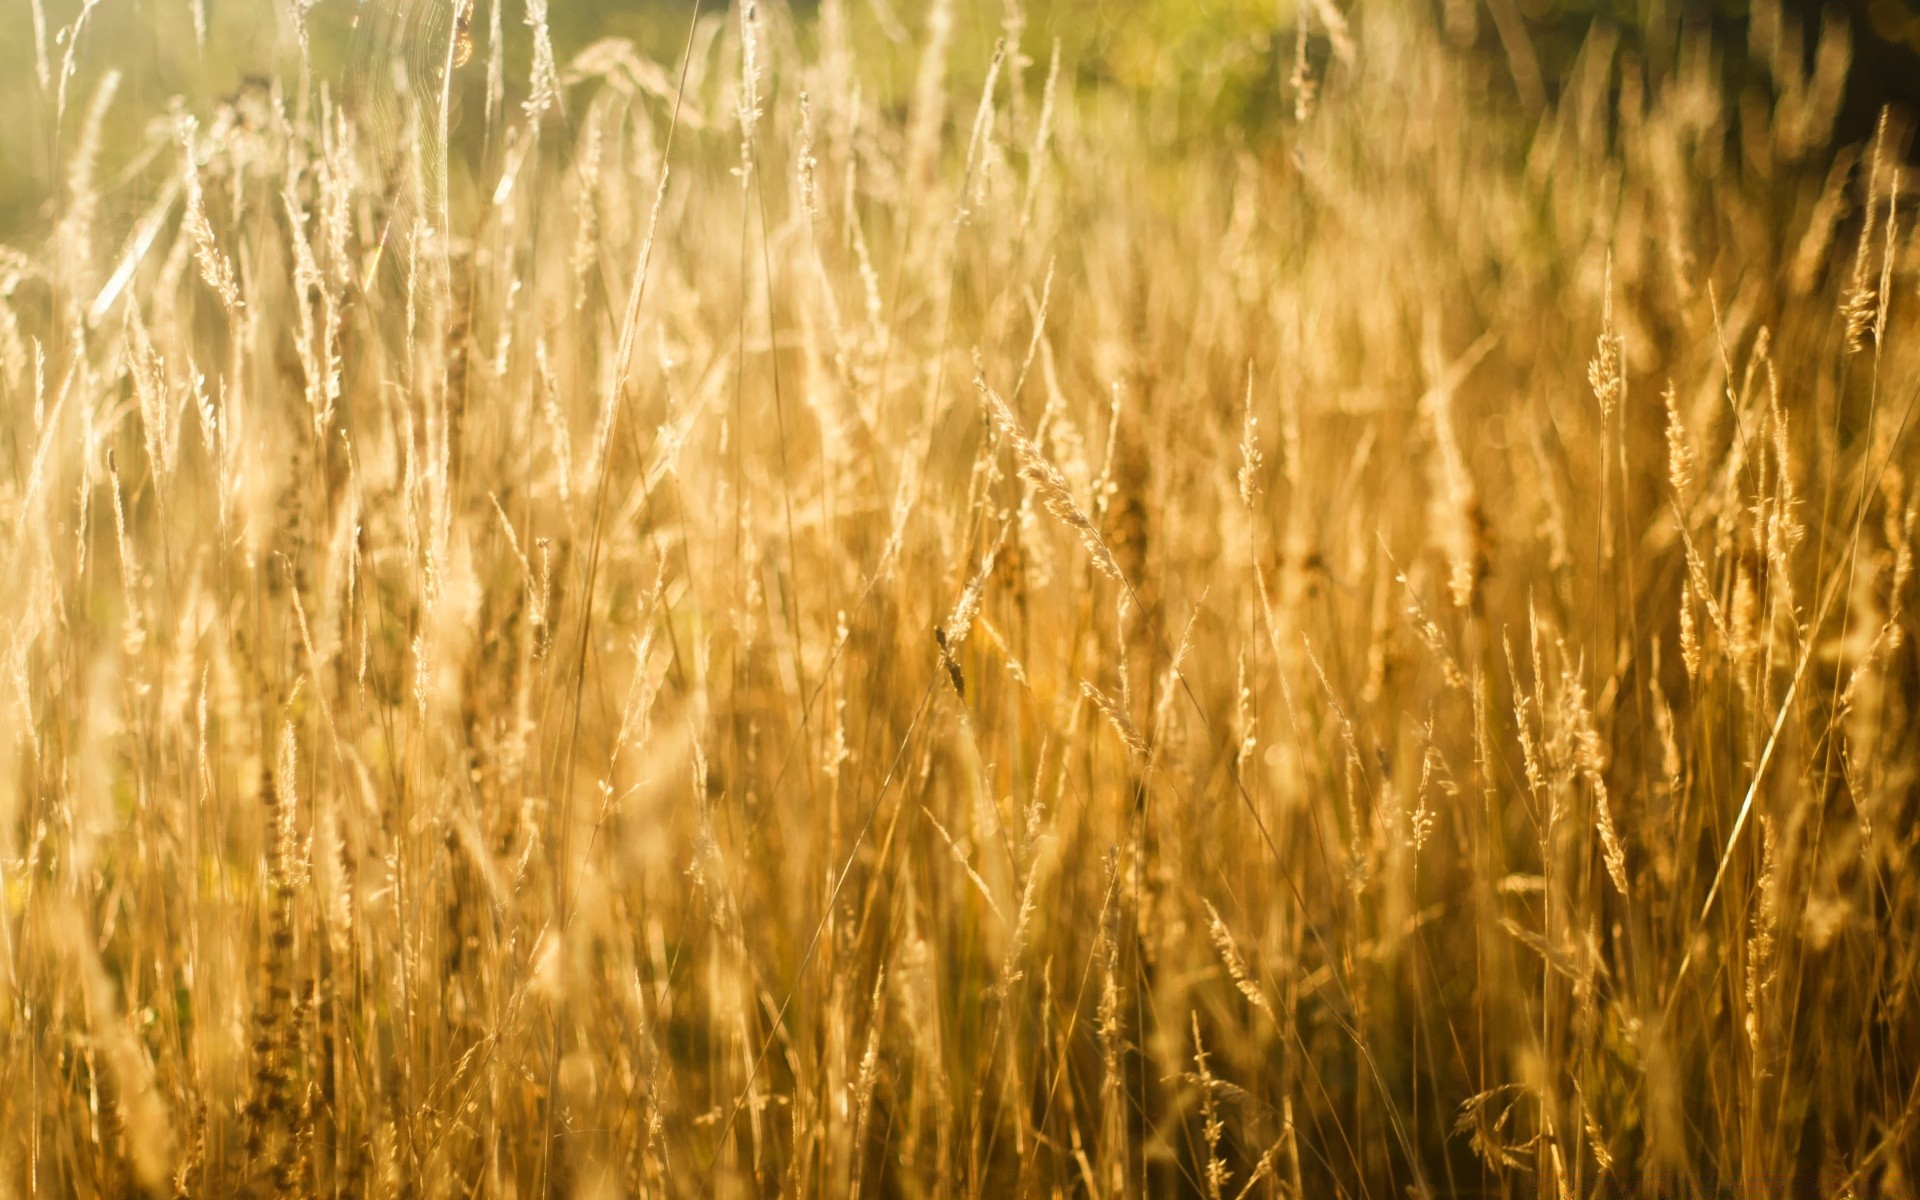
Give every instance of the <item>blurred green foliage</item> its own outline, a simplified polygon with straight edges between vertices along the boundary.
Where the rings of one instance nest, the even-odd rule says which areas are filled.
[[[119,73],[103,154],[108,206],[113,205],[114,171],[148,145],[174,96],[201,114],[250,79],[293,78],[300,67],[292,8],[278,0],[98,0],[85,17],[76,48],[63,35],[82,14],[84,0],[46,0],[38,30],[32,0],[0,2],[0,192],[0,240],[15,241],[49,227],[60,158],[94,89],[109,70]],[[1028,74],[1034,88],[1057,39],[1067,77],[1078,89],[1115,89],[1151,114],[1152,136],[1174,141],[1201,132],[1255,140],[1284,132],[1302,0],[1028,0],[1020,45],[1039,66]],[[1364,18],[1431,22],[1482,63],[1486,87],[1519,99],[1509,49],[1498,32],[1500,13],[1522,23],[1547,99],[1554,97],[1597,21],[1617,30],[1627,51],[1657,74],[1673,59],[1680,30],[1744,47],[1748,4],[1743,0],[1395,0]],[[313,77],[340,97],[367,83],[368,40],[356,26],[371,13],[404,37],[444,44],[454,0],[320,0],[306,13]],[[605,36],[631,39],[645,56],[671,63],[681,53],[694,0],[581,0],[552,5],[551,30],[560,62]],[[1856,32],[1856,81],[1841,139],[1876,113],[1883,97],[1874,77],[1920,89],[1920,11],[1904,20],[1910,0],[1860,0],[1841,10]],[[857,51],[902,103],[915,71],[928,6],[918,0],[844,0]],[[1001,0],[967,0],[953,4],[955,75],[977,74],[1008,27],[1009,7]],[[526,35],[522,0],[498,0],[510,88],[525,77]],[[455,116],[481,98],[482,67],[472,64],[458,80]],[[484,57],[496,0],[477,0],[472,25],[477,60]],[[763,1],[764,8],[790,11],[805,38],[819,0]],[[731,0],[701,0],[702,20],[724,23]],[[1314,38],[1307,45],[1316,74],[1325,67],[1326,43]],[[1729,86],[1743,86],[1741,55],[1728,55]],[[1815,5],[1788,3],[1806,25],[1818,24]],[[1913,47],[1885,42],[1887,33],[1912,36]]]

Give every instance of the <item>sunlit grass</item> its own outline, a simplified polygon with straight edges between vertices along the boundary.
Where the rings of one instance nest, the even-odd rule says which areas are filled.
[[[1920,1073],[1914,615],[1916,214],[1897,116],[1867,145],[1832,144],[1847,49],[1760,8],[1751,48],[1684,37],[1655,60],[1598,24],[1548,101],[1519,62],[1460,52],[1456,10],[1309,4],[1196,74],[1226,81],[1257,51],[1281,56],[1231,123],[1133,28],[1073,41],[1019,10],[825,2],[802,19],[747,3],[679,28],[669,49],[554,40],[543,7],[316,9],[246,60],[215,10],[210,34],[238,90],[164,89],[196,12],[59,8],[27,39],[8,139],[36,150],[0,272],[0,1195],[1911,1196]],[[1723,55],[1751,56],[1768,87],[1729,95]],[[155,23],[155,67],[114,21]]]

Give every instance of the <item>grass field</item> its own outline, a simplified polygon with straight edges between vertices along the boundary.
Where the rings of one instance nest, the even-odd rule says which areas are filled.
[[[1849,39],[1756,4],[1747,42],[1594,23],[1564,74],[1542,73],[1514,3],[1213,6],[1187,42],[1179,24],[947,1],[683,6],[645,17],[658,38],[590,41],[542,0],[267,7],[8,0],[0,271],[0,1196],[588,1197],[1915,1197],[1920,1194],[1920,695],[1915,586],[1920,207],[1900,113],[1860,145],[1835,141]]]

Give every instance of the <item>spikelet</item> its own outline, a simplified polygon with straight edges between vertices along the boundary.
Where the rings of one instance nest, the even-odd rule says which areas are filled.
[[[564,105],[561,81],[557,70],[548,23],[548,0],[526,0],[524,23],[533,33],[528,96],[522,103],[522,109],[530,123],[537,125],[548,111],[558,109],[564,117]]]
[[[819,182],[817,177],[818,161],[815,155],[815,133],[809,94],[804,89],[799,96],[799,123],[795,155],[795,177],[798,201],[809,222],[818,222],[820,218]]]
[[[1247,680],[1246,657],[1243,652],[1236,656],[1236,714],[1235,723],[1239,733],[1235,753],[1236,769],[1244,773],[1246,766],[1258,746],[1258,733],[1257,722],[1253,710],[1253,694]],[[1168,688],[1163,694],[1167,699],[1171,699],[1172,689]],[[1192,624],[1189,620],[1189,631]]]
[[[322,144],[317,176],[320,196],[320,237],[330,278],[336,291],[352,284],[354,274],[349,252],[350,223],[354,189],[362,182],[355,166],[356,130],[342,107],[334,103],[330,95],[322,95]]]
[[[206,1156],[206,1125],[204,1105],[197,1105],[190,1121],[193,1132],[186,1151],[180,1158],[172,1176],[172,1193],[174,1200],[189,1200],[199,1192],[192,1186],[195,1177],[204,1171]]]
[[[1006,42],[997,42],[986,74],[970,135],[963,174],[963,193],[953,219],[956,226],[964,224],[970,219],[973,206],[984,202],[988,195],[993,166],[997,159],[997,150],[993,143],[994,100],[1000,72],[1007,57]]]
[[[1762,837],[1762,863],[1758,883],[1758,900],[1751,918],[1751,934],[1747,947],[1747,960],[1745,1032],[1755,1053],[1760,1053],[1763,1033],[1760,1010],[1774,979],[1774,961],[1779,912],[1779,871],[1774,823],[1766,814],[1759,815]]]
[[[548,430],[555,481],[560,502],[563,507],[571,504],[575,474],[569,425],[560,407],[560,392],[557,377],[550,363],[548,343],[544,337],[535,342],[535,362],[541,413]]]
[[[1885,236],[1882,254],[1882,268],[1879,282],[1874,319],[1874,336],[1876,345],[1884,345],[1886,341],[1886,329],[1893,289],[1892,278],[1898,253],[1898,200],[1902,193],[1901,171],[1897,162],[1891,169],[1891,180],[1888,193]]]
[[[1882,297],[1871,272],[1871,251],[1877,228],[1890,109],[1883,107],[1877,123],[1870,163],[1868,192],[1864,212],[1864,223],[1857,247],[1851,283],[1843,302],[1841,312],[1845,323],[1847,348],[1857,354],[1866,348],[1866,334],[1880,326]]]
[[[1458,789],[1445,774],[1445,765],[1437,749],[1429,742],[1422,755],[1421,772],[1418,785],[1416,806],[1408,818],[1405,845],[1417,856],[1431,837],[1436,819],[1429,801],[1436,786],[1450,795],[1457,795]],[[1435,774],[1442,776],[1435,784]]]
[[[1899,503],[1899,487],[1893,473],[1889,472],[1882,484],[1885,500],[1884,535],[1892,551],[1893,560],[1888,582],[1887,615],[1882,634],[1889,655],[1898,652],[1905,642],[1905,593],[1915,570],[1915,539],[1916,519],[1920,517],[1920,494],[1909,498],[1903,512]]]
[[[1219,1116],[1215,1095],[1216,1083],[1208,1064],[1208,1057],[1202,1041],[1197,1011],[1189,1013],[1194,1045],[1195,1076],[1199,1091],[1203,1125],[1202,1130],[1207,1153],[1204,1175],[1209,1200],[1223,1200],[1222,1188],[1231,1178],[1231,1174],[1220,1157],[1219,1150],[1224,1128]]]
[[[1798,502],[1793,476],[1788,420],[1778,395],[1777,378],[1769,362],[1768,371],[1770,398],[1769,412],[1774,460],[1774,494],[1767,506],[1765,547],[1770,566],[1772,582],[1786,593],[1787,601],[1791,609],[1791,584],[1790,555],[1805,539],[1806,531],[1797,514]]]
[[[290,718],[282,725],[277,765],[262,765],[260,795],[266,811],[264,831],[265,943],[252,1024],[253,1079],[242,1117],[248,1157],[275,1177],[284,1177],[291,1168],[295,1111],[291,1088],[298,1033],[294,996],[295,947],[294,906],[296,886],[301,874],[296,831],[297,794],[292,790],[297,771],[293,726]],[[276,1179],[281,1191],[288,1191],[285,1178]]]
[[[1650,646],[1652,663],[1648,687],[1652,703],[1655,732],[1660,752],[1659,782],[1653,791],[1663,799],[1667,813],[1685,799],[1684,761],[1681,745],[1681,732],[1665,691],[1659,682],[1660,644],[1657,640]],[[1660,825],[1650,822],[1648,826],[1652,866],[1662,885],[1672,885],[1676,864],[1674,843],[1671,836],[1657,836]]]
[[[1596,822],[1601,841],[1603,861],[1610,879],[1621,896],[1629,896],[1626,869],[1625,851],[1615,825],[1610,801],[1603,783],[1594,787]]]
[[[1625,395],[1624,364],[1624,342],[1615,327],[1613,308],[1613,273],[1612,258],[1609,252],[1604,273],[1602,329],[1596,340],[1596,349],[1588,367],[1588,381],[1600,409],[1603,422],[1610,422],[1615,410],[1623,400]]]
[[[1442,676],[1448,686],[1457,690],[1466,691],[1468,680],[1449,646],[1444,632],[1426,610],[1410,580],[1388,556],[1387,561],[1394,569],[1394,579],[1401,586],[1406,598],[1405,611],[1410,623],[1419,634],[1441,667]]]
[[[277,824],[274,830],[273,869],[278,885],[290,890],[304,886],[309,881],[310,869],[298,831],[298,799],[297,784],[299,772],[297,739],[293,720],[282,721],[278,751],[275,789]]]
[[[1123,1134],[1125,1080],[1122,1073],[1125,1030],[1120,979],[1120,960],[1114,907],[1110,904],[1103,910],[1097,954],[1102,958],[1101,990],[1096,1012],[1096,1033],[1101,1052],[1103,1069],[1101,1085],[1102,1131],[1114,1145],[1102,1154],[1107,1194],[1122,1195],[1125,1191],[1125,1166],[1119,1144]],[[1108,855],[1109,877],[1117,876],[1118,866],[1114,853]],[[1110,877],[1109,890],[1118,881]]]
[[[995,987],[1003,997],[1011,995],[1013,987],[1025,976],[1019,965],[1030,939],[1037,902],[1038,888],[1042,874],[1039,863],[1035,863],[1028,872],[1027,880],[1008,940],[1007,949],[1002,962],[1000,981]]]
[[[1560,705],[1571,738],[1574,765],[1587,784],[1594,800],[1596,828],[1601,842],[1602,856],[1610,879],[1623,898],[1629,894],[1624,847],[1616,827],[1604,774],[1606,766],[1605,744],[1596,730],[1591,709],[1587,703],[1585,687],[1570,667],[1562,667]],[[1564,663],[1568,655],[1563,644],[1559,650]]]
[[[883,964],[877,972],[868,1008],[867,1035],[858,1070],[852,1085],[851,1105],[854,1130],[853,1145],[865,1146],[875,1089],[879,1078],[879,1054],[883,1020],[886,1010],[883,1000],[887,979],[886,969]],[[861,1180],[857,1166],[850,1194],[853,1200],[858,1200]]]
[[[1694,456],[1687,433],[1685,423],[1678,410],[1677,394],[1674,386],[1670,380],[1663,394],[1666,413],[1666,434],[1669,483],[1675,499],[1684,511],[1692,494]]]
[[[1311,71],[1308,55],[1309,28],[1306,8],[1297,9],[1293,64],[1288,84],[1294,95],[1294,120],[1303,126],[1313,115],[1317,94],[1317,82]]]
[[[736,110],[740,133],[739,164],[733,171],[744,189],[750,180],[754,161],[754,138],[762,112],[760,92],[761,73],[759,20],[756,0],[744,0],[739,6],[740,76]]]
[[[1229,930],[1211,902],[1202,900],[1208,915],[1209,931],[1219,957],[1237,991],[1253,1006],[1273,1017],[1273,1010],[1265,994],[1254,980]]]
[[[1098,531],[1074,499],[1065,476],[1021,430],[1016,418],[985,380],[980,361],[976,353],[975,386],[995,427],[1012,447],[1022,477],[1029,481],[1042,504],[1050,513],[1074,531],[1088,551],[1094,566],[1109,578],[1124,585],[1125,581],[1115,558]]]
[[[218,245],[207,214],[199,174],[197,124],[191,116],[181,113],[175,117],[175,131],[182,150],[182,175],[185,192],[184,228],[192,243],[194,258],[204,282],[221,298],[230,318],[236,317],[243,305],[232,265]]]
[[[1120,703],[1105,694],[1086,681],[1081,681],[1080,688],[1082,694],[1091,701],[1106,719],[1130,751],[1144,757],[1148,749],[1147,743]]]
[[[1599,1170],[1604,1173],[1612,1170],[1615,1161],[1612,1153],[1608,1146],[1608,1139],[1600,1125],[1591,1105],[1582,1096],[1580,1107],[1583,1131],[1586,1136],[1588,1148],[1593,1155]]]
[[[1689,680],[1698,680],[1702,662],[1702,652],[1694,614],[1693,587],[1691,579],[1682,579],[1679,612],[1679,636],[1682,658]]]
[[[598,218],[607,107],[597,103],[590,108],[586,117],[574,173],[576,224],[572,253],[574,312],[581,312],[587,304],[594,272],[599,263],[600,242]]]
[[[1253,374],[1251,361],[1249,361],[1243,411],[1242,434],[1240,445],[1241,462],[1237,477],[1239,495],[1243,505],[1251,511],[1260,488],[1259,474],[1263,465],[1263,458],[1258,439],[1258,422],[1253,410]]]
[[[544,659],[550,651],[555,631],[552,618],[553,580],[552,547],[550,539],[542,537],[536,540],[535,546],[539,561],[529,581],[529,625],[533,634],[532,651],[536,659]]]
[[[1004,544],[1006,535],[1004,525],[999,535],[982,559],[980,565],[958,598],[946,621],[939,631],[942,645],[949,655],[957,654],[969,635],[979,610],[981,600],[987,583],[992,576],[997,558]]]
[[[176,463],[179,434],[176,406],[171,396],[164,362],[155,349],[139,316],[138,305],[128,304],[127,309],[127,338],[129,367],[141,420],[146,452],[153,472],[157,489],[163,500]]]

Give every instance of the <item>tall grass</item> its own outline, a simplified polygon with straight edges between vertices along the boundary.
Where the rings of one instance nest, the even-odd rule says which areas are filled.
[[[823,3],[802,23],[776,2],[703,13],[669,55],[555,42],[542,3],[364,10],[357,72],[317,68],[301,7],[268,73],[219,102],[166,104],[88,49],[110,6],[33,5],[37,70],[11,85],[58,164],[41,216],[0,249],[0,1195],[631,1196],[1914,1196],[1920,1110],[1920,729],[1913,590],[1920,267],[1905,127],[1891,117],[1867,146],[1830,144],[1848,48],[1758,5],[1751,46],[1711,45],[1697,29],[1645,60],[1597,24],[1564,86],[1447,45],[1472,6],[1302,4],[1271,35],[1285,118],[1251,139],[1196,119],[1176,91],[1137,107],[1020,11]],[[206,10],[138,12],[206,36]]]

